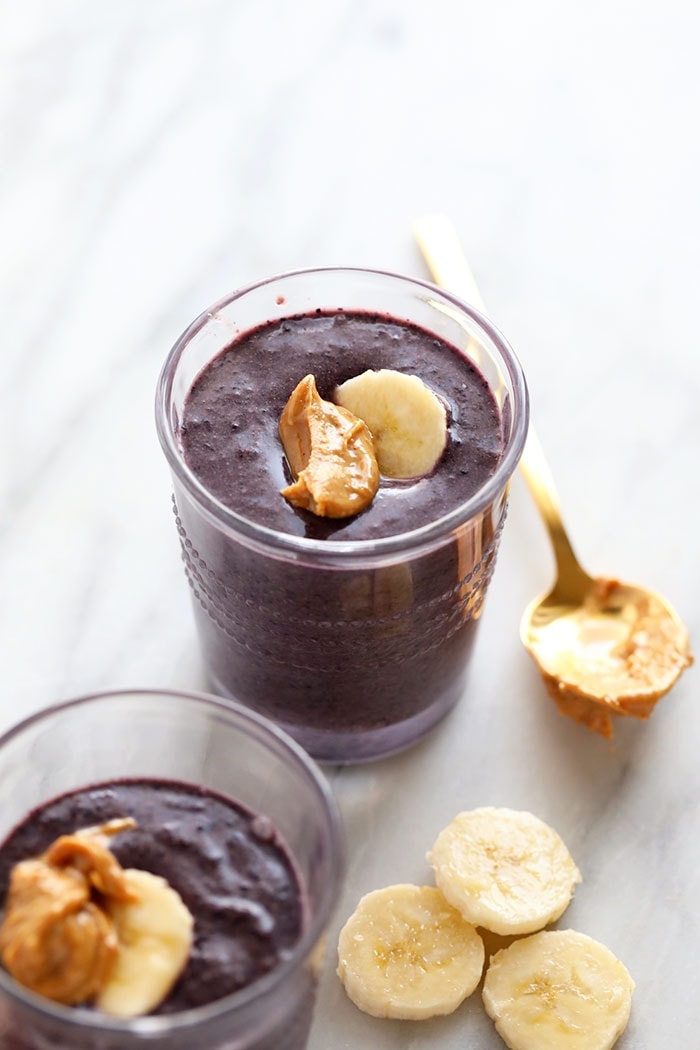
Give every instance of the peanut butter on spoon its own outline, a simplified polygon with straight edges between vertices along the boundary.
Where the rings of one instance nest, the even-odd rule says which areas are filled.
[[[692,662],[687,632],[681,620],[665,600],[652,592],[607,578],[594,578],[578,603],[556,590],[532,603],[524,614],[521,630],[523,642],[537,662],[547,691],[561,712],[607,738],[613,736],[613,716],[632,716],[643,720],[649,718],[658,700],[668,692],[684,669]]]
[[[668,693],[683,672],[693,661],[687,629],[673,607],[662,596],[647,589],[608,578],[590,576],[577,560],[563,523],[554,482],[538,439],[531,425],[520,467],[549,533],[558,570],[552,589],[529,604],[522,618],[520,632],[522,642],[538,666],[545,685],[560,712],[609,739],[613,734],[613,715],[648,719],[659,699]],[[426,216],[416,225],[416,234],[423,255],[437,283],[451,289],[485,313],[483,300],[451,224],[443,216]]]
[[[367,507],[379,488],[379,470],[369,429],[364,422],[347,410],[320,397],[313,375],[306,375],[294,389],[280,418],[279,433],[290,468],[295,478],[294,483],[281,490],[281,495],[294,506],[331,519],[353,516]]]

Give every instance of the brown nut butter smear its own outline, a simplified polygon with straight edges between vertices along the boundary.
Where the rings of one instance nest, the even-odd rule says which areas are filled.
[[[369,429],[364,422],[347,410],[320,397],[313,375],[307,375],[294,389],[280,418],[279,432],[289,466],[296,480],[280,492],[292,505],[319,515],[332,518],[350,517],[365,509],[371,502],[379,488],[379,470]]]
[[[94,997],[107,979],[117,957],[119,946],[113,923],[93,895],[122,900],[134,900],[126,884],[123,870],[108,846],[109,837],[135,825],[131,819],[125,817],[57,839],[42,856],[19,862],[12,871],[8,896],[0,933],[0,956],[8,972],[21,984],[40,995],[66,1005],[76,1005]]]
[[[548,692],[562,713],[608,739],[613,737],[613,716],[628,716],[644,720],[649,718],[656,704],[671,688],[682,671],[693,662],[685,629],[654,595],[639,595],[614,579],[598,578],[588,601],[574,614],[562,620],[560,643],[538,652],[541,673]],[[624,615],[605,617],[608,606],[624,611]]]

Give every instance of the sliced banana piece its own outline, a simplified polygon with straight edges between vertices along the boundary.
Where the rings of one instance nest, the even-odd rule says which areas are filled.
[[[483,988],[483,1000],[488,1014],[495,1021],[497,1030],[511,1050],[610,1050],[626,1027],[630,1014],[634,982],[624,965],[605,946],[585,935],[572,930],[541,932],[515,942],[495,955],[488,966]]]
[[[557,832],[531,813],[502,808],[484,807],[460,813],[440,834],[427,858],[435,871],[436,883],[450,903],[471,923],[502,935],[531,933],[556,920],[566,910],[581,875],[570,854]]]
[[[380,472],[386,477],[406,479],[430,474],[442,457],[447,441],[447,419],[445,407],[440,399],[419,377],[388,369],[366,371],[340,384],[335,390],[334,401],[364,421],[371,432]]]
[[[450,1013],[475,989],[481,977],[484,963],[484,945],[473,926],[466,922],[435,887],[399,884],[372,892],[363,897],[340,933],[338,948],[338,974],[350,999],[363,1011],[377,1017],[419,1020]]]
[[[119,950],[115,964],[96,1000],[96,1006],[105,1013],[120,1017],[133,1017],[148,1014],[164,1000],[184,968],[190,953],[193,937],[193,918],[178,893],[162,878],[149,872],[126,868],[124,872],[128,889],[137,897],[134,901],[107,900],[106,909],[116,928]]]

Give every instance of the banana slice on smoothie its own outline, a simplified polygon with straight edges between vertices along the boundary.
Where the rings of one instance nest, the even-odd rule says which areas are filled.
[[[630,1014],[634,982],[624,965],[605,946],[585,935],[572,930],[541,932],[515,942],[495,955],[488,966],[482,993],[486,1011],[495,1022],[497,1030],[510,1050],[610,1050],[626,1027]]]
[[[559,918],[569,904],[581,875],[568,850],[557,832],[531,813],[502,808],[485,807],[459,813],[439,835],[428,857],[435,873],[436,883],[447,899],[469,922],[501,935],[533,933]]]
[[[184,968],[190,953],[193,937],[193,918],[178,893],[161,877],[146,871],[125,868],[124,874],[127,886],[136,899],[128,901],[109,899],[105,909],[114,923],[119,945],[118,955],[108,978],[97,996],[96,1006],[107,1014],[126,1018],[148,1014],[164,1000]]]
[[[431,473],[443,455],[447,441],[447,417],[444,404],[430,388],[418,377],[390,369],[366,371],[345,381],[334,390],[335,402],[364,421],[371,432],[380,472],[386,477],[401,479],[415,478]]]
[[[338,947],[338,974],[350,999],[363,1011],[377,1017],[420,1020],[453,1012],[476,987],[481,978],[484,962],[483,942],[472,925],[466,922],[435,887],[399,884],[374,891],[363,897],[340,933]]]

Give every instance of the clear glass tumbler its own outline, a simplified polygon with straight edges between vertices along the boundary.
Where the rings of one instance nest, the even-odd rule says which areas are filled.
[[[237,292],[204,312],[177,341],[162,370],[155,399],[158,434],[172,472],[175,516],[205,665],[213,691],[246,704],[279,723],[321,762],[357,762],[389,754],[416,742],[449,711],[465,691],[469,658],[505,519],[509,482],[518,462],[527,432],[528,400],[523,372],[510,346],[488,320],[466,304],[431,284],[394,274],[360,269],[327,268],[286,273]],[[503,432],[503,452],[495,471],[470,499],[441,512],[434,522],[401,533],[368,540],[314,539],[270,528],[230,510],[200,483],[183,456],[181,425],[186,397],[201,371],[241,335],[273,320],[333,310],[357,311],[408,322],[439,337],[484,375],[499,408]]]
[[[251,985],[223,999],[179,1013],[120,1021],[84,1008],[63,1007],[21,988],[0,966],[0,1045],[3,1050],[148,1050],[300,1050],[306,1046],[325,931],[339,892],[342,873],[342,840],[336,808],[322,774],[298,745],[256,713],[205,695],[147,691],[131,691],[90,696],[50,708],[18,725],[0,738],[0,842],[31,810],[62,794],[96,783],[127,778],[157,778],[201,785],[269,818],[282,836],[301,876],[307,916],[304,932],[286,960]]]

